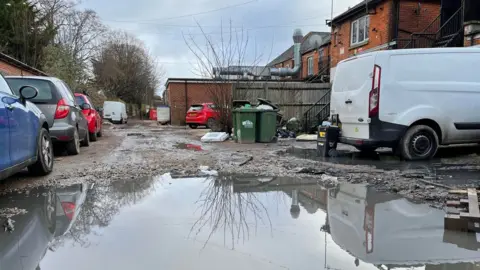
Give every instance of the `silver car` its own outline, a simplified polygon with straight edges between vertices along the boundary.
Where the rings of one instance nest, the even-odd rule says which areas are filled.
[[[89,146],[88,123],[82,112],[82,108],[77,105],[73,94],[65,82],[57,78],[51,77],[27,76],[22,77],[18,76],[7,76],[6,79],[13,91],[18,95],[20,87],[25,85],[34,86],[38,91],[38,95],[30,101],[34,103],[43,113],[46,116],[52,141],[56,150],[66,150],[69,155],[76,155],[80,153],[80,146]]]

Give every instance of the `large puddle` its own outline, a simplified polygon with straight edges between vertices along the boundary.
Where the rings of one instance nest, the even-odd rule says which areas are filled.
[[[478,171],[480,164],[468,164],[472,158],[468,155],[475,155],[475,148],[469,147],[446,148],[440,149],[435,158],[429,161],[409,162],[400,160],[398,157],[393,155],[389,150],[366,154],[358,152],[346,151],[338,151],[338,156],[331,158],[326,158],[318,155],[316,149],[309,149],[292,147],[287,150],[287,154],[301,158],[347,165],[361,165],[372,166],[378,169],[404,171],[406,177],[417,178],[425,178],[432,181],[441,182],[445,184],[464,185],[479,184]]]
[[[241,175],[191,178],[173,178],[169,175],[126,182],[117,182],[109,186],[96,186],[78,185],[62,188],[39,189],[20,194],[11,194],[0,198],[0,209],[24,209],[23,213],[11,217],[15,222],[12,232],[0,232],[0,269],[47,269],[51,270],[104,269],[296,269],[302,270],[316,269],[480,269],[480,235],[445,231],[443,225],[444,211],[420,204],[416,204],[396,195],[379,193],[364,185],[344,184],[329,188],[318,185],[314,179],[262,178]]]

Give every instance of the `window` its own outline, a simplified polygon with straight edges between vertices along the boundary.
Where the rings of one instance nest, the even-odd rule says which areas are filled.
[[[352,22],[351,27],[351,45],[353,45],[361,43],[367,41],[369,37],[369,16],[365,16],[363,17],[358,19]]]
[[[75,101],[77,105],[82,106],[83,106],[83,104],[87,103],[83,97],[79,96],[75,96]]]
[[[6,93],[12,95],[12,94],[11,90],[9,86],[3,77],[3,75],[0,75],[0,92]]]
[[[307,60],[307,75],[309,76],[313,75],[313,57],[308,57]]]
[[[38,95],[30,101],[34,103],[55,104],[57,103],[57,99],[54,91],[55,87],[50,81],[46,80],[39,79],[21,78],[6,78],[13,91],[17,96],[20,96],[19,91],[21,87],[27,85],[35,87],[38,91]]]

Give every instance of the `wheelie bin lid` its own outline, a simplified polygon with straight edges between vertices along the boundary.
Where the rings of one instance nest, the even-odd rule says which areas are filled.
[[[248,104],[252,105],[251,104],[250,101],[246,100],[233,100],[233,108],[239,108],[244,106]]]
[[[257,109],[254,107],[248,108],[243,107],[239,108],[233,109],[233,112],[261,112],[262,110]]]
[[[261,104],[271,106],[274,110],[278,110],[279,108],[278,106],[274,104],[270,101],[266,99],[261,98],[257,98],[257,99],[259,103],[258,105],[263,105]]]

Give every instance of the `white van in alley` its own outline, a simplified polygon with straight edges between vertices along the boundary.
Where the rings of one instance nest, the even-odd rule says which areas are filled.
[[[117,123],[121,124],[129,122],[128,121],[128,117],[125,104],[123,102],[111,101],[105,101],[103,105],[103,118],[113,123]]]
[[[430,48],[425,49],[391,50],[374,52],[356,56],[340,62],[336,68],[332,87],[331,106],[331,115],[334,120],[336,115],[340,121],[341,133],[340,142],[354,146],[361,150],[371,151],[379,147],[390,147],[407,160],[417,160],[433,158],[440,144],[444,145],[480,142],[480,74],[477,67],[480,62],[480,48]]]

